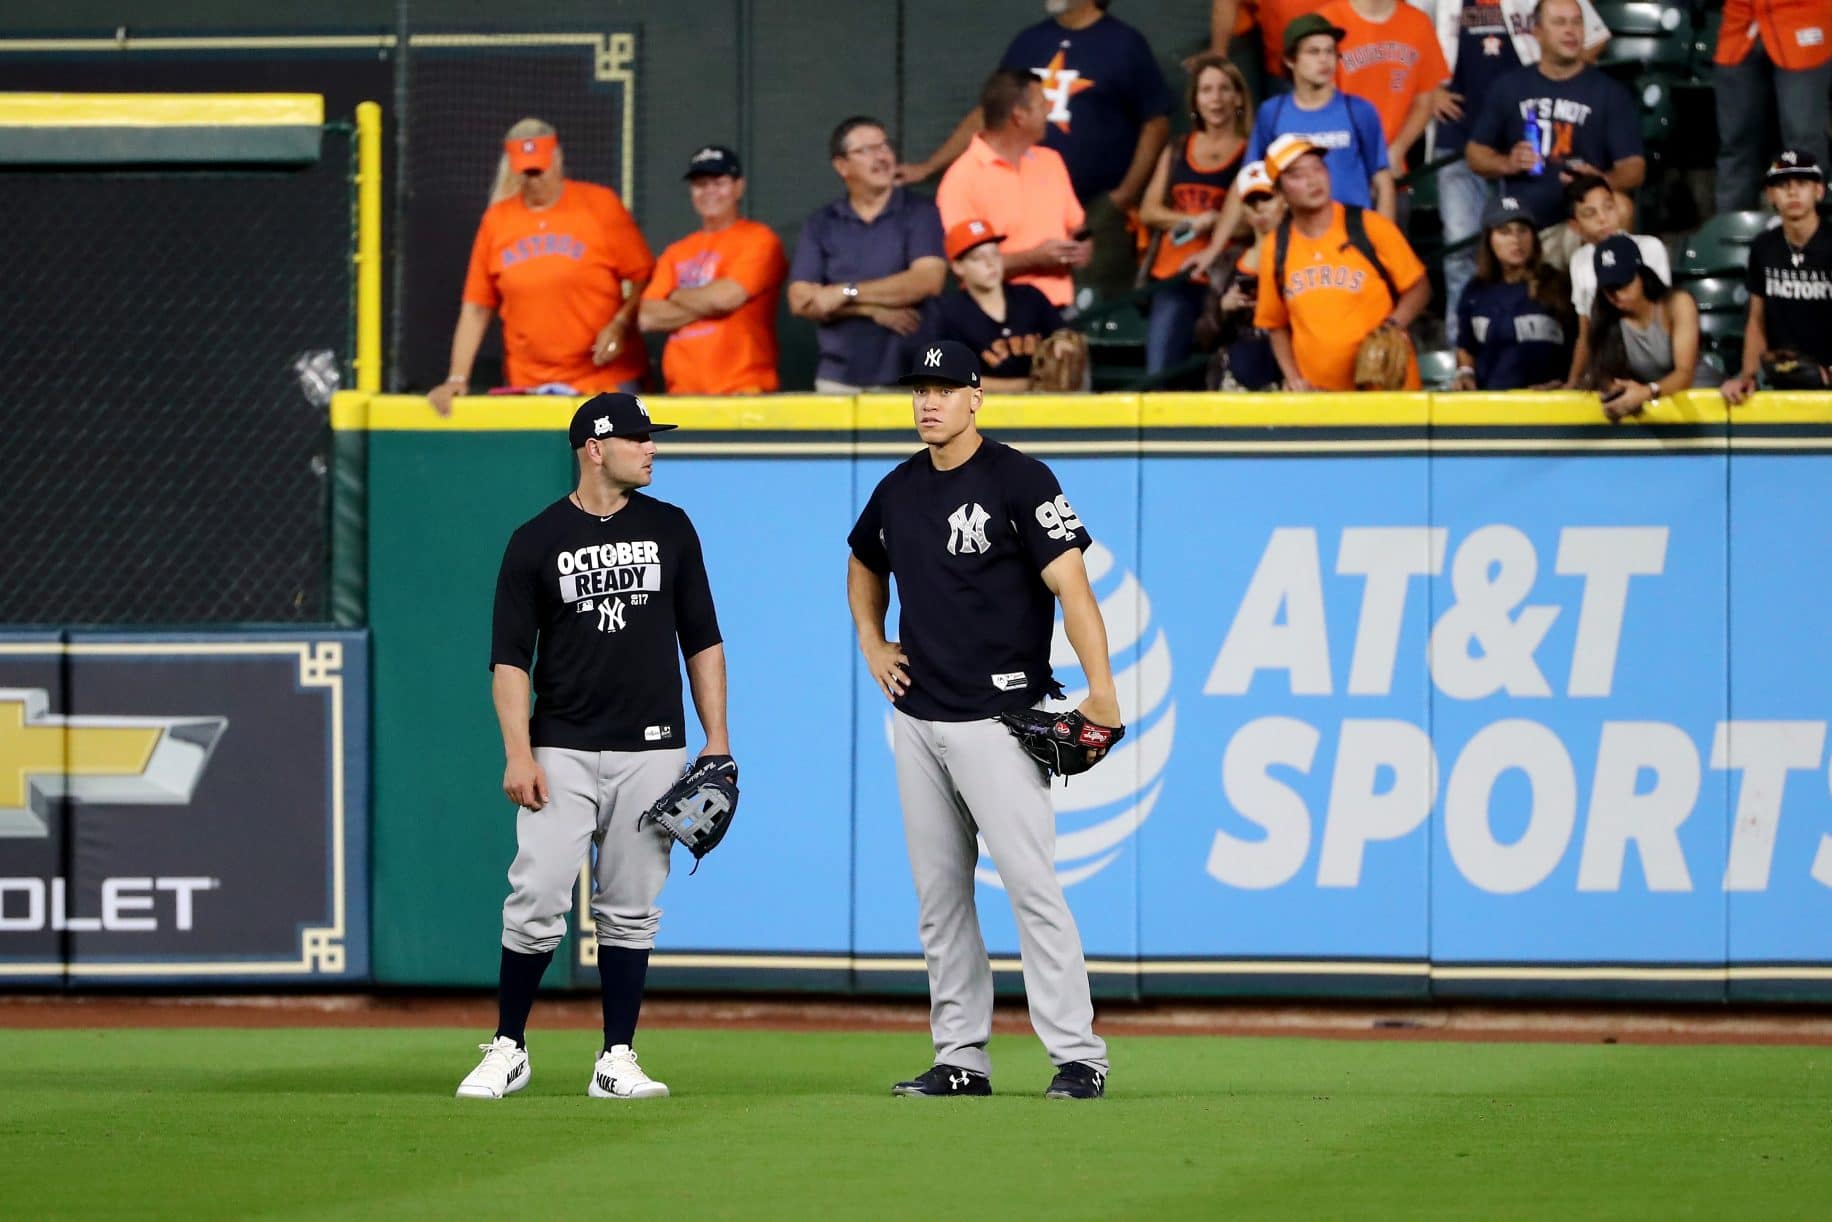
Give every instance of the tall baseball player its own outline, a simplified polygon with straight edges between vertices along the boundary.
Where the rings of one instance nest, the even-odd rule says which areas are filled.
[[[526,1087],[531,1073],[524,1032],[539,981],[563,935],[575,881],[594,844],[598,847],[593,901],[603,1002],[604,1042],[587,1090],[591,1097],[633,1099],[667,1096],[668,1087],[646,1075],[632,1046],[660,910],[654,905],[669,872],[670,834],[642,815],[683,773],[686,740],[677,655],[684,656],[696,711],[707,741],[700,762],[729,768],[725,657],[699,538],[683,510],[637,491],[651,483],[655,433],[677,427],[653,422],[639,397],[608,392],[584,402],[572,419],[568,437],[581,471],[577,488],[514,531],[505,552],[494,598],[491,690],[507,756],[502,790],[517,804],[517,843],[503,915],[498,1028],[481,1061],[456,1090],[460,1098],[498,1099]]]
[[[900,381],[911,386],[916,430],[926,447],[881,480],[849,535],[848,597],[866,667],[894,707],[894,751],[908,852],[919,902],[919,929],[930,981],[934,1063],[927,1071],[892,1088],[896,1096],[989,1096],[993,978],[975,907],[976,830],[985,840],[1016,914],[1031,1022],[1058,1069],[1045,1094],[1053,1099],[1102,1097],[1108,1065],[1106,1044],[1094,1034],[1089,984],[1079,933],[1054,870],[1055,824],[1046,775],[1002,720],[1062,692],[1050,669],[1054,598],[1062,603],[1065,631],[1091,683],[1079,711],[1056,720],[1060,731],[1077,731],[1078,769],[1099,758],[1122,731],[1104,624],[1082,560],[1091,539],[1047,465],[979,433],[975,418],[982,399],[978,361],[966,345],[944,340],[917,349],[913,369]],[[886,641],[884,625],[893,573],[902,605],[898,641]]]

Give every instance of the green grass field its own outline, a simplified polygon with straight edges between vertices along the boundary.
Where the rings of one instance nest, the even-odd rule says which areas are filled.
[[[1171,1037],[1116,1040],[1109,1098],[1094,1104],[1042,1100],[1050,1069],[1034,1039],[994,1040],[994,1099],[948,1101],[891,1099],[887,1086],[926,1063],[922,1036],[653,1030],[639,1041],[645,1065],[673,1087],[673,1099],[636,1103],[588,1100],[583,1093],[597,1041],[591,1032],[534,1032],[532,1085],[503,1103],[456,1102],[451,1091],[476,1058],[474,1031],[308,1030],[6,1031],[7,1084],[0,1088],[0,1217],[594,1217],[1083,1218],[1286,1217],[1633,1218],[1826,1217],[1832,1184],[1832,1049],[1421,1043]]]

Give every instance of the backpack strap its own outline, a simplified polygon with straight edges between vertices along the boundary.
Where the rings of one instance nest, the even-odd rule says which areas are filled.
[[[1279,222],[1275,232],[1274,269],[1275,275],[1275,287],[1282,300],[1286,294],[1286,265],[1292,227],[1292,217],[1288,212]]]
[[[1396,307],[1401,296],[1390,274],[1377,255],[1367,234],[1363,209],[1353,205],[1345,205],[1345,226],[1348,240],[1347,245],[1357,251],[1372,265],[1389,293],[1392,303]]]

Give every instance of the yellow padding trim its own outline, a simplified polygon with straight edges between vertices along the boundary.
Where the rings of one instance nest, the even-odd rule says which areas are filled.
[[[1263,428],[1324,429],[1352,427],[1414,430],[1429,427],[1491,427],[1499,437],[1521,428],[1607,425],[1595,396],[1576,392],[1477,394],[1225,394],[987,395],[979,420],[986,429],[1142,430],[1207,429],[1249,432]],[[829,395],[789,394],[751,397],[643,397],[655,420],[709,432],[832,432],[891,433],[915,443],[910,399],[900,394]],[[473,396],[456,400],[452,416],[440,418],[420,395],[365,395],[344,391],[332,403],[333,428],[387,431],[544,431],[564,429],[581,399],[570,397]],[[1632,423],[1712,426],[1775,425],[1832,423],[1832,393],[1761,393],[1740,408],[1728,409],[1716,390],[1701,390],[1665,397]],[[1624,443],[1646,438],[1630,425],[1619,433]]]
[[[1255,394],[1165,393],[1142,395],[1142,423],[1145,428],[1248,427],[1336,428],[1362,426],[1422,426],[1429,423],[1431,396],[1424,393],[1360,393]]]
[[[366,426],[371,431],[564,431],[583,398],[558,396],[472,396],[455,399],[451,416],[441,418],[423,396],[379,395],[369,399]],[[747,397],[643,397],[655,420],[702,431],[849,430],[853,427],[853,397],[814,394]]]
[[[1137,428],[1142,396],[1128,393],[1091,395],[993,394],[986,395],[978,417],[979,426],[987,429],[1042,428],[1092,429]],[[857,397],[857,427],[862,431],[905,429],[914,434],[913,402],[908,394],[863,394]]]
[[[322,126],[325,118],[322,94],[284,94],[0,93],[0,127]]]

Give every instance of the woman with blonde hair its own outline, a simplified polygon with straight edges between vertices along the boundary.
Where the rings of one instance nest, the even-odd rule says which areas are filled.
[[[642,293],[654,270],[654,256],[620,198],[609,187],[565,178],[563,156],[554,127],[538,119],[526,117],[506,132],[494,187],[474,243],[452,344],[448,378],[427,396],[440,415],[449,414],[452,398],[467,392],[476,355],[493,315],[502,315],[506,384],[521,389],[583,394],[640,390],[647,354],[634,325]]]
[[[1206,53],[1193,60],[1185,99],[1193,128],[1182,142],[1164,149],[1140,205],[1140,220],[1159,234],[1148,276],[1158,285],[1151,299],[1147,339],[1147,371],[1154,374],[1173,366],[1189,355],[1194,324],[1206,301],[1206,287],[1178,274],[1193,253],[1202,249],[1218,219],[1240,167],[1252,122],[1252,101],[1242,72],[1224,57]]]

